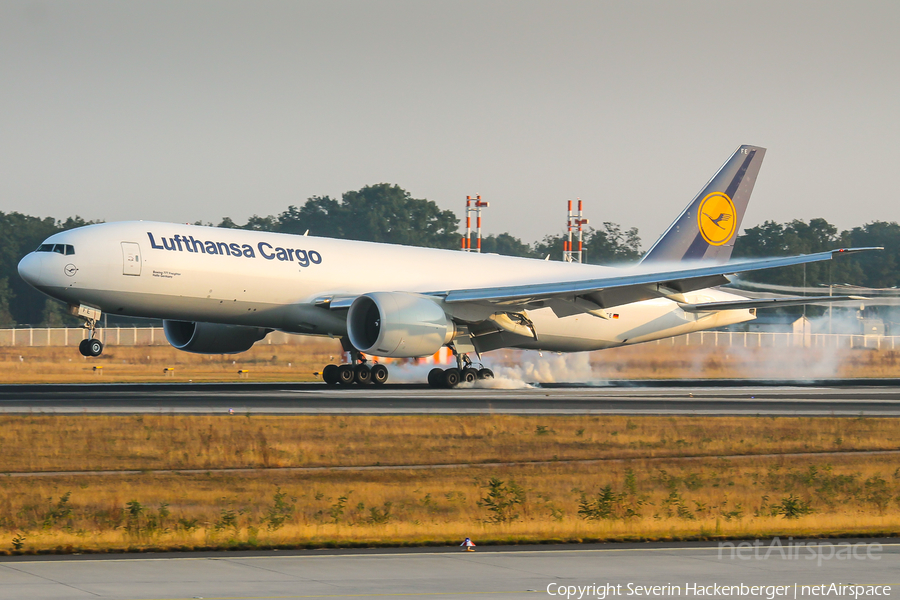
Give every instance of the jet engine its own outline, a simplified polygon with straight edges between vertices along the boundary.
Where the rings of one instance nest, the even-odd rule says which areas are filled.
[[[272,330],[264,328],[199,322],[192,322],[165,320],[163,326],[166,337],[170,344],[177,349],[189,352],[205,354],[232,354],[246,351],[257,341],[261,340]]]
[[[425,296],[415,294],[394,292],[377,292],[363,295],[355,299],[349,309],[347,320],[348,335],[354,347],[364,353],[387,357],[419,357],[433,354],[454,338],[455,330],[453,322],[436,302]]]

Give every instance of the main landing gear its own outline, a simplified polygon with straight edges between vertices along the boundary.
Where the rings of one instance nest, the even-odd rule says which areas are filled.
[[[339,365],[329,364],[322,371],[323,380],[329,385],[338,385],[348,386],[355,383],[362,386],[371,384],[378,385],[384,384],[388,378],[388,371],[387,367],[379,363],[369,366],[366,360],[354,349],[350,349],[351,363]]]
[[[101,310],[94,308],[81,305],[77,307],[73,306],[69,309],[73,315],[78,316],[84,319],[85,323],[84,327],[88,330],[88,338],[81,341],[79,345],[79,350],[82,355],[86,357],[96,357],[101,355],[103,350],[103,345],[100,340],[94,338],[97,323],[101,315]]]
[[[430,371],[427,378],[429,386],[439,388],[453,388],[462,383],[473,383],[478,380],[489,379],[494,379],[494,373],[488,368],[476,369],[467,354],[456,354],[457,362],[458,367],[446,368],[448,369],[435,368]]]

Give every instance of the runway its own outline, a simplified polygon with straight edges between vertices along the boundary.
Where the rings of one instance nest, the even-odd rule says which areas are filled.
[[[378,387],[330,387],[320,383],[166,384],[0,385],[0,413],[101,413],[122,414],[147,413],[218,414],[230,411],[242,414],[520,414],[721,415],[900,416],[900,387],[897,380],[866,380],[832,381],[827,384],[785,384],[776,382],[706,380],[669,382],[608,382],[601,385],[577,384],[557,384],[514,389],[434,389],[426,386],[397,384]]]
[[[827,595],[847,597],[894,595],[900,588],[900,546],[891,540],[784,541],[755,543],[701,543],[479,548],[474,552],[461,552],[459,548],[425,549],[230,553],[180,555],[93,557],[7,557],[0,559],[0,598],[27,598],[34,600],[98,598],[137,599],[180,599],[195,598],[241,600],[308,598],[358,598],[372,597],[509,599],[513,598],[600,599],[622,596],[668,598],[729,595],[747,598],[809,598]],[[852,588],[834,588],[844,593],[821,593],[831,584],[854,584]]]

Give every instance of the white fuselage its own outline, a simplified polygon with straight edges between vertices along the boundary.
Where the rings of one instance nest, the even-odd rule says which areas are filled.
[[[371,292],[405,292],[431,294],[445,291],[544,282],[560,282],[607,277],[619,271],[609,267],[284,234],[151,222],[124,222],[89,226],[55,234],[44,243],[71,245],[73,253],[35,252],[22,259],[19,271],[28,282],[49,295],[69,303],[90,305],[110,314],[264,327],[302,334],[346,336],[346,311],[330,309],[315,300],[330,297],[350,297]],[[549,307],[526,311],[538,337],[516,346],[556,351],[592,350],[653,340],[753,319],[750,310],[730,310],[711,313],[686,313],[672,300],[661,298],[609,308],[609,320],[585,313],[559,318]],[[484,304],[441,304],[447,314],[463,322],[484,319],[497,309]],[[690,303],[733,300],[741,298],[716,289],[706,289],[684,295]]]

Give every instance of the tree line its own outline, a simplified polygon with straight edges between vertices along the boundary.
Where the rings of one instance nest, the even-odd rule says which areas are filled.
[[[453,211],[440,209],[433,201],[412,198],[410,194],[397,185],[377,184],[343,194],[340,200],[325,196],[314,196],[299,207],[291,205],[279,215],[262,217],[254,215],[243,226],[226,217],[216,226],[221,227],[296,234],[310,233],[317,236],[438,248],[455,249],[461,246],[460,220]],[[606,222],[598,229],[589,228],[585,235],[585,255],[591,263],[629,262],[640,257],[641,242],[636,227],[623,231],[619,225]],[[482,237],[482,252],[524,257],[561,259],[564,233],[546,236],[542,241],[529,244],[507,233]]]
[[[296,234],[309,233],[316,236],[451,249],[461,247],[460,220],[453,211],[440,209],[432,200],[414,198],[400,186],[381,183],[346,192],[338,200],[327,196],[312,196],[300,207],[292,205],[279,214],[262,217],[255,215],[242,225],[225,216],[219,223],[195,223],[219,227]],[[784,224],[770,221],[745,230],[735,243],[734,258],[765,257],[812,253],[841,247],[884,246],[886,251],[842,257],[834,261],[753,273],[745,276],[749,281],[786,285],[823,285],[831,283],[848,283],[870,287],[892,287],[900,284],[900,226],[895,222],[875,221],[843,232],[819,217],[806,222],[798,219]],[[16,269],[19,260],[53,233],[91,224],[78,216],[62,220],[0,212],[0,235],[4,241],[0,249],[0,327],[28,324],[51,326],[79,323],[68,315],[62,303],[44,297],[22,281]],[[638,228],[627,228],[605,221],[600,227],[587,229],[584,236],[584,261],[593,264],[625,264],[637,261],[642,253]],[[529,244],[507,232],[482,238],[482,252],[561,261],[566,232],[561,231]]]

